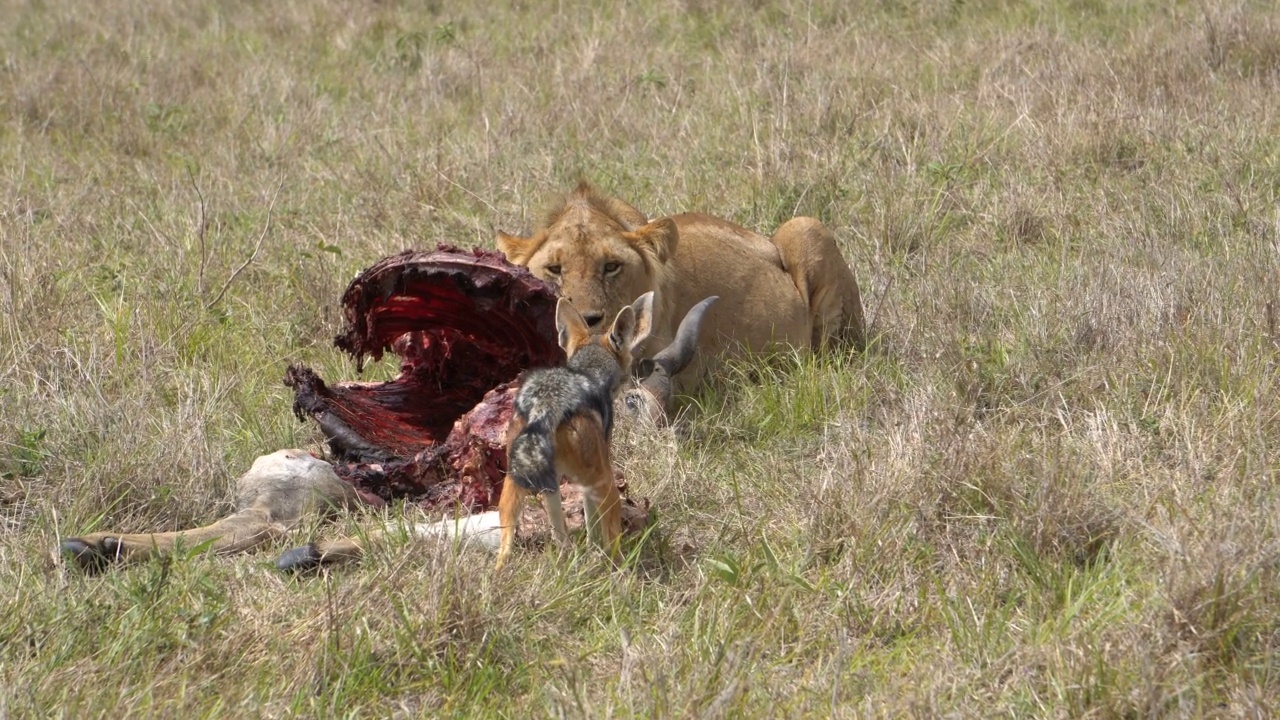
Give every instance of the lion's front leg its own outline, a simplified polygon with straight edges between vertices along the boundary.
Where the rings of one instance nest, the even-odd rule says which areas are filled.
[[[840,251],[833,234],[817,219],[806,217],[797,217],[782,225],[770,239],[778,248],[788,273],[808,305],[813,332],[812,341],[815,348],[847,342],[860,349],[866,344],[864,318],[859,288],[855,277]]]

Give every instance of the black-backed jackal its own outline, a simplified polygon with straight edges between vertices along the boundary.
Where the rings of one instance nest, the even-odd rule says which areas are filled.
[[[631,369],[632,351],[646,339],[652,326],[653,293],[649,291],[618,313],[611,326],[600,335],[593,335],[583,315],[563,298],[558,302],[556,320],[560,344],[569,359],[565,367],[538,369],[527,374],[516,396],[513,415],[507,430],[508,469],[498,504],[502,529],[496,568],[502,568],[509,558],[524,502],[531,493],[541,495],[555,534],[561,543],[568,543],[568,532],[560,500],[559,481],[562,476],[583,487],[585,519],[589,535],[614,559],[618,558],[621,529],[621,500],[615,483],[610,448],[614,401]]]

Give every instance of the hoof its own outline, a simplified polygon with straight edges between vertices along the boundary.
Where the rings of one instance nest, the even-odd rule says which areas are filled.
[[[297,572],[315,569],[321,564],[321,557],[317,548],[313,543],[285,551],[276,562],[276,569],[283,572]]]
[[[67,559],[73,561],[78,567],[87,572],[94,573],[100,572],[108,568],[112,562],[119,558],[114,538],[106,538],[99,544],[89,543],[79,539],[72,538],[62,541],[60,547],[62,555]]]

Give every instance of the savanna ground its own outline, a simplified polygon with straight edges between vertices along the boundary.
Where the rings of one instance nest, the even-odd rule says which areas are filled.
[[[1280,13],[1270,2],[846,2],[408,3],[2,0],[0,33],[0,716],[764,716],[1265,717],[1280,711],[1280,386]],[[199,553],[89,577],[59,564],[57,537],[98,528],[171,530],[215,519],[230,507],[232,482],[257,455],[285,447],[322,448],[316,429],[293,418],[282,369],[301,360],[332,380],[357,376],[333,345],[338,297],[352,275],[385,254],[444,241],[492,247],[492,229],[527,230],[547,201],[582,175],[655,215],[694,208],[769,232],[792,214],[816,215],[835,229],[862,285],[873,340],[869,351],[739,368],[702,397],[675,431],[621,434],[618,453],[635,493],[655,500],[660,526],[629,568],[610,573],[591,553],[563,563],[551,552],[525,552],[507,578],[492,579],[491,556],[394,544],[360,567],[295,581],[272,570],[279,547],[232,559]],[[357,518],[306,532],[350,531]]]

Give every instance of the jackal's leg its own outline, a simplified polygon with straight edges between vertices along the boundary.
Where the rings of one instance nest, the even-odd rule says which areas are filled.
[[[599,418],[588,415],[579,415],[558,429],[556,441],[558,448],[567,448],[560,460],[567,472],[583,490],[585,520],[589,536],[615,560],[618,555],[618,542],[621,532],[621,499],[614,481],[609,445]]]
[[[598,514],[598,536],[600,545],[609,556],[616,561],[620,557],[621,512],[622,507],[621,498],[613,479],[611,471],[607,471],[597,487],[602,496],[599,502]],[[589,497],[597,490],[592,490],[585,494]]]
[[[525,501],[529,492],[517,484],[508,474],[504,480],[499,505],[499,509],[501,528],[501,538],[495,570],[500,569],[506,564],[511,552]]]
[[[786,268],[803,297],[808,302],[813,331],[812,344],[817,348],[833,342],[846,341],[861,349],[865,343],[864,316],[857,281],[842,255],[832,232],[817,219],[806,217],[797,217],[783,224],[771,238],[778,248]]]
[[[360,502],[355,490],[339,479],[330,465],[302,450],[284,450],[259,457],[237,483],[237,511],[208,526],[173,532],[142,534],[101,532],[64,539],[61,544],[62,553],[84,568],[92,570],[101,569],[113,562],[138,560],[169,552],[180,544],[191,548],[208,542],[213,551],[224,554],[242,552],[279,537],[306,517],[323,514],[335,508],[355,506]]]
[[[570,539],[564,512],[562,506],[561,498],[559,493],[546,492],[542,495],[545,508],[555,536],[562,547],[569,547]]]
[[[608,442],[602,439],[591,448],[594,452],[586,458],[589,462],[588,471],[589,483],[584,488],[584,507],[590,537],[615,561],[619,558],[620,548],[622,502],[615,482]]]
[[[601,533],[600,520],[600,504],[592,491],[583,491],[584,525],[589,539],[599,547],[604,547],[604,541]]]

